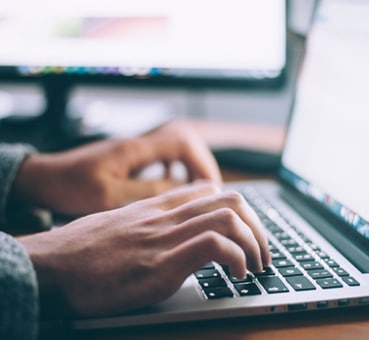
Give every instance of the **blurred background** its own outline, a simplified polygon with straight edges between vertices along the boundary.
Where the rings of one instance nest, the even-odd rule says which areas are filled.
[[[304,47],[316,1],[306,0],[220,1],[216,3],[207,0],[197,1],[140,0],[131,4],[120,2],[65,1],[61,4],[52,6],[45,0],[16,0],[0,4],[0,141],[10,142],[21,141],[30,142],[45,151],[63,149],[89,140],[108,136],[128,137],[145,132],[173,118],[187,119],[207,140],[219,160],[240,168],[247,167],[261,171],[276,170],[290,108],[293,102],[294,84],[304,52]]]

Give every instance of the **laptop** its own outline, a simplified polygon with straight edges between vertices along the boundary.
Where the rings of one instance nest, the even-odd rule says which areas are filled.
[[[369,305],[369,167],[367,130],[369,125],[369,104],[367,86],[369,75],[369,2],[354,0],[324,0],[319,4],[310,34],[304,61],[299,77],[285,145],[282,156],[278,181],[233,182],[225,185],[225,190],[238,190],[255,209],[265,226],[268,236],[273,265],[257,275],[249,274],[245,280],[238,280],[230,276],[226,267],[213,261],[189,277],[174,295],[162,302],[136,312],[102,318],[73,320],[72,327],[76,329],[105,328],[224,318],[323,310]]]

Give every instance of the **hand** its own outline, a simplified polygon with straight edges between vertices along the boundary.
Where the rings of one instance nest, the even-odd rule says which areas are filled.
[[[37,273],[41,297],[41,301],[48,304],[45,311],[49,312],[53,307],[60,312],[81,316],[95,316],[119,313],[154,303],[167,298],[179,288],[187,276],[212,260],[228,265],[233,276],[244,277],[246,267],[252,271],[261,271],[263,265],[270,265],[270,258],[267,241],[260,222],[256,215],[240,194],[233,192],[221,193],[214,184],[196,183],[178,188],[156,197],[136,202],[119,209],[90,215],[74,221],[63,228],[19,238],[29,253]]]
[[[174,122],[166,125],[140,137],[128,139],[110,139],[97,142],[68,151],[56,154],[45,154],[33,155],[26,159],[20,170],[16,179],[13,191],[13,198],[39,207],[46,208],[65,215],[78,216],[99,211],[116,208],[133,201],[158,194],[183,183],[170,177],[170,167],[173,162],[180,161],[186,166],[189,177],[188,181],[203,179],[217,182],[221,181],[220,173],[215,160],[202,140],[187,125]],[[138,172],[154,162],[162,162],[167,170],[162,178],[146,180],[137,177]]]

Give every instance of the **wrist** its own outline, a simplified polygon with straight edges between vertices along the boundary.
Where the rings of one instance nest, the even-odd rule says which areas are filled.
[[[38,284],[40,313],[41,317],[49,319],[61,316],[61,315],[65,314],[65,303],[63,300],[63,294],[58,276],[57,263],[53,254],[53,249],[55,249],[54,241],[48,236],[52,232],[46,232],[33,235],[20,237],[16,239],[23,247],[26,250],[35,270]]]
[[[19,169],[10,192],[10,201],[17,204],[21,204],[34,207],[47,208],[47,188],[50,188],[51,182],[49,178],[52,177],[53,162],[50,156],[46,155],[34,154],[25,158]]]
[[[20,165],[11,187],[6,209],[7,231],[16,234],[22,234],[32,232],[38,232],[50,229],[53,223],[52,215],[49,210],[47,194],[47,189],[51,187],[47,180],[49,169],[47,157],[37,154],[27,156]]]

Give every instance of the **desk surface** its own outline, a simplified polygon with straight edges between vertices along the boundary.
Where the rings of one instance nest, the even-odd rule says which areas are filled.
[[[200,339],[254,340],[275,339],[293,340],[315,339],[329,339],[342,340],[353,339],[357,340],[368,339],[369,333],[369,308],[356,309],[352,311],[343,310],[332,312],[314,312],[309,314],[289,316],[284,315],[263,317],[248,319],[242,318],[229,320],[197,322],[159,326],[141,327],[126,329],[92,332],[81,332],[73,335],[71,339],[83,340],[153,339],[168,340],[176,339],[180,340],[189,339],[195,340]]]

